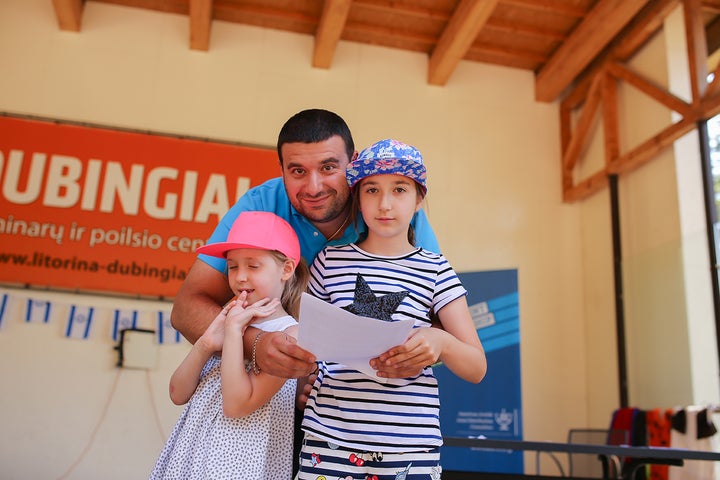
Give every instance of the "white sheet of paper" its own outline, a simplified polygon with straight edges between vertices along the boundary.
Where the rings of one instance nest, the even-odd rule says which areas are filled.
[[[369,360],[393,347],[404,343],[414,324],[412,319],[390,322],[359,316],[303,292],[301,301],[298,338],[298,345],[314,354],[318,360],[343,364],[381,381],[369,364]]]

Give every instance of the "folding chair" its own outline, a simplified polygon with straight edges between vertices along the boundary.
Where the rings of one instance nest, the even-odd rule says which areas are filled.
[[[538,452],[536,459],[536,472],[540,475],[540,454],[544,453],[550,456],[560,472],[561,477],[607,479],[622,479],[622,462],[618,457],[593,454],[577,453],[567,453],[567,463],[568,469],[567,474],[557,455],[551,452]],[[620,445],[628,443],[628,432],[624,430],[592,429],[569,429],[567,437],[567,443],[572,444],[607,445]]]

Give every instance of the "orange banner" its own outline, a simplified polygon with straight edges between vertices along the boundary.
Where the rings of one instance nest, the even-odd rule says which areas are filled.
[[[114,292],[155,297],[174,297],[195,258],[195,249],[204,243],[221,217],[247,189],[281,173],[275,150],[148,134],[0,116],[0,281],[84,291]]]

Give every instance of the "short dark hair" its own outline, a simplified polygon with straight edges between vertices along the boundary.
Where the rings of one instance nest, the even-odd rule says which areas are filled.
[[[317,143],[328,139],[336,135],[340,136],[345,143],[348,159],[352,160],[355,149],[350,129],[344,120],[338,115],[327,110],[319,109],[309,109],[298,112],[285,122],[279,134],[277,144],[278,159],[283,166],[281,147],[286,143]]]

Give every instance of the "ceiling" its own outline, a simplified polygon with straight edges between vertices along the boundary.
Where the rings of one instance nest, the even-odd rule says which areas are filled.
[[[534,97],[539,102],[557,102],[559,107],[563,202],[579,201],[607,187],[611,177],[630,172],[651,160],[703,120],[720,114],[720,0],[246,0],[51,0],[60,30],[81,31],[84,6],[93,3],[113,4],[188,16],[188,48],[212,52],[212,28],[214,20],[292,32],[313,37],[314,47],[306,62],[316,68],[331,69],[339,41],[383,46],[428,55],[426,81],[433,85],[445,86],[462,60],[531,71],[534,75]],[[665,25],[665,18],[683,8],[688,74],[692,99],[686,101],[631,67],[629,60]],[[616,87],[623,82],[680,117],[631,148],[621,144],[619,133],[622,121]],[[578,165],[584,163],[584,151],[593,138],[596,123],[601,126],[605,164],[594,173],[580,177]]]
[[[642,35],[633,39],[631,50],[625,49],[628,57],[662,25],[658,22],[682,0],[351,0],[52,0],[60,29],[81,31],[83,5],[92,2],[114,4],[188,16],[188,48],[212,51],[211,32],[214,20],[264,27],[314,36],[314,51],[308,61],[316,68],[331,68],[337,44],[341,40],[425,53],[429,56],[427,82],[434,85],[446,85],[461,60],[491,64],[534,71],[535,75],[535,98],[547,102],[556,100],[621,39],[624,32],[646,21]],[[685,0],[699,4],[707,14],[706,24],[710,26],[720,10],[720,0]]]

